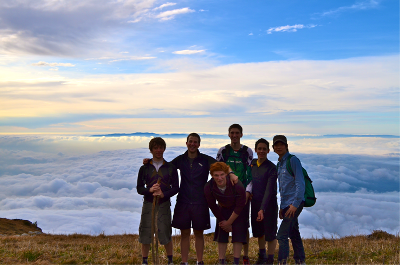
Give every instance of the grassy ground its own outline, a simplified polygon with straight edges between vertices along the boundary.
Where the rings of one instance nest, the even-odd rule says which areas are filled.
[[[43,235],[36,236],[18,237],[9,236],[0,238],[0,264],[24,264],[28,263],[37,264],[141,264],[140,246],[137,235],[96,236],[80,235]],[[399,254],[400,250],[399,236],[390,235],[386,233],[375,232],[368,236],[354,236],[337,239],[305,239],[304,244],[306,252],[307,264],[400,264]],[[206,245],[203,261],[207,264],[216,264],[218,259],[217,244],[212,241],[213,235],[205,235]],[[177,235],[173,238],[174,248],[174,264],[180,264],[180,239]],[[255,262],[258,250],[257,240],[253,237],[250,241],[250,261]],[[194,239],[192,238],[189,264],[196,264],[196,256],[194,250]],[[161,264],[167,264],[166,256],[163,246],[160,250]],[[231,243],[227,256],[227,262],[233,262]],[[288,261],[293,264],[292,260]]]

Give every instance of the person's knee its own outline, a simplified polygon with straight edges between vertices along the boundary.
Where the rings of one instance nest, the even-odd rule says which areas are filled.
[[[193,230],[194,234],[196,238],[203,238],[204,231],[202,230]]]
[[[185,238],[190,237],[191,230],[189,229],[184,229],[186,230],[181,230],[181,238]]]

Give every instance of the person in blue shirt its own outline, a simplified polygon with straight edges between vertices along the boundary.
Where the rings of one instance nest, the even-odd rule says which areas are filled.
[[[303,245],[299,230],[298,217],[302,211],[304,204],[305,182],[301,164],[298,158],[294,156],[288,162],[289,153],[287,139],[284,135],[275,135],[273,139],[273,147],[274,151],[279,156],[277,168],[278,179],[281,201],[279,213],[279,218],[283,220],[278,230],[277,239],[279,243],[278,264],[286,264],[289,254],[289,237],[293,245],[295,264],[305,264],[305,254]],[[286,163],[290,163],[294,174],[294,178],[287,170]]]

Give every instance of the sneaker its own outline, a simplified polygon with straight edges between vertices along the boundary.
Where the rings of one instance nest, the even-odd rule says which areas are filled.
[[[198,262],[197,260],[197,265],[204,265],[204,262],[202,261]]]
[[[173,265],[175,264],[171,261],[172,262],[168,262],[168,265]]]
[[[243,265],[250,265],[249,261],[249,257],[247,256],[243,256]]]
[[[306,265],[305,261],[297,260],[295,260],[295,264],[298,265]]]
[[[259,254],[261,253],[258,253],[258,258],[256,262],[256,264],[265,264],[267,260],[268,259],[263,256]]]

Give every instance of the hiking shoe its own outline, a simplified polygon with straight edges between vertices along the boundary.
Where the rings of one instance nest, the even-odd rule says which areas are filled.
[[[250,265],[249,261],[249,257],[247,256],[243,256],[243,265]]]
[[[272,258],[267,258],[265,264],[268,265],[273,265],[274,263],[274,259]]]
[[[259,254],[261,253],[258,253],[258,258],[256,262],[256,264],[265,264],[267,260],[268,259],[263,256]]]

